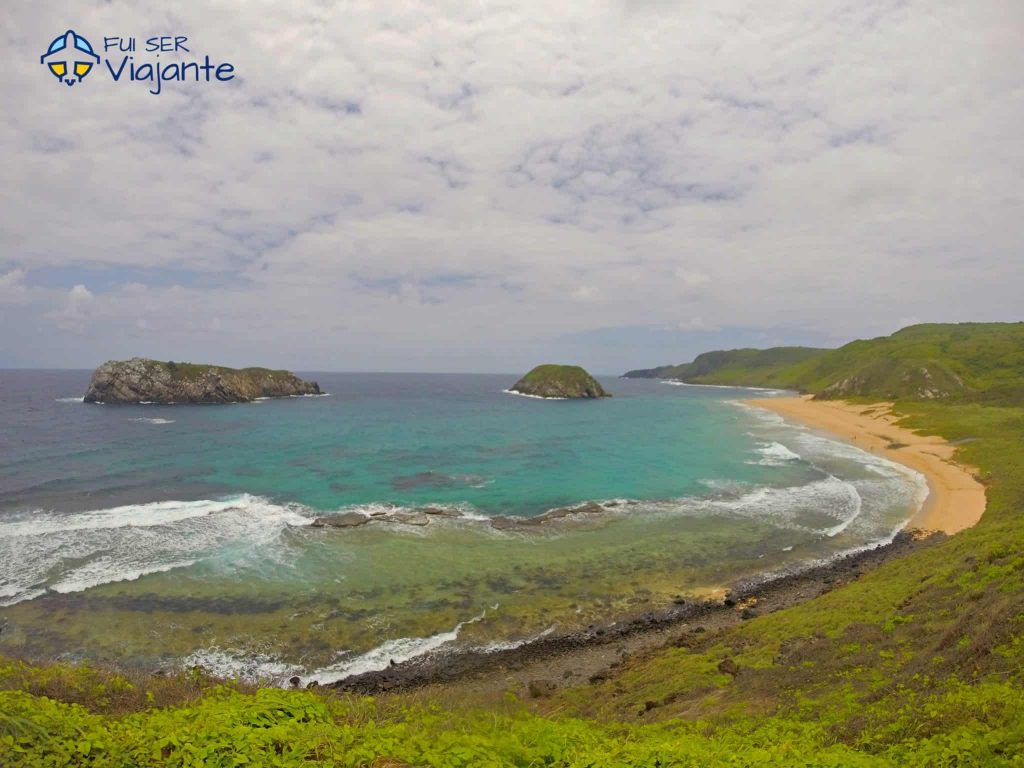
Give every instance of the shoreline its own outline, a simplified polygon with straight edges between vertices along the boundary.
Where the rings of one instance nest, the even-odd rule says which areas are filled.
[[[511,690],[533,699],[545,698],[560,689],[603,682],[626,660],[673,646],[695,647],[716,642],[720,633],[742,622],[805,602],[855,580],[889,560],[946,540],[941,532],[925,537],[917,531],[900,531],[891,541],[825,561],[807,564],[760,578],[748,579],[733,583],[719,599],[698,596],[675,602],[673,606],[572,632],[542,636],[511,648],[495,650],[452,649],[419,656],[378,671],[369,671],[322,685],[339,692],[369,695],[392,693],[458,691],[460,696],[492,697]],[[316,687],[320,684],[311,682],[305,687]]]
[[[830,400],[815,400],[810,395],[742,400],[745,405],[764,409],[839,438],[861,449],[884,457],[921,473],[927,479],[929,494],[925,502],[906,524],[906,528],[940,532],[951,535],[973,526],[979,521],[986,508],[985,487],[973,476],[974,469],[954,462],[955,447],[940,436],[920,434],[897,424],[898,418],[892,412],[892,403],[880,402],[862,405]]]
[[[813,599],[836,586],[856,579],[888,558],[903,555],[920,546],[928,546],[977,523],[985,509],[985,489],[968,468],[954,462],[955,447],[939,436],[924,436],[896,424],[891,402],[859,405],[836,401],[816,401],[807,396],[748,399],[743,404],[768,410],[920,472],[928,483],[929,497],[891,541],[849,553],[823,563],[814,563],[697,595],[676,606],[576,632],[541,637],[514,648],[491,652],[469,651],[425,655],[380,671],[358,674],[327,685],[337,690],[363,694],[455,688],[468,693],[490,695],[509,689],[519,689],[532,698],[542,698],[561,688],[601,681],[626,658],[645,654],[671,644],[702,642],[743,621]]]

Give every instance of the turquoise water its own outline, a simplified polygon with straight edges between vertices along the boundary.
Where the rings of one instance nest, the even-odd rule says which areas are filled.
[[[503,393],[514,376],[327,374],[315,376],[329,396],[226,406],[97,406],[77,402],[88,375],[75,372],[0,372],[0,536],[0,643],[35,652],[173,664],[198,661],[230,673],[338,676],[440,646],[516,641],[541,632],[661,606],[677,595],[890,538],[922,500],[922,479],[901,467],[735,402],[748,391],[615,379],[601,382],[616,396],[602,401],[542,401]],[[407,514],[426,506],[436,512],[415,525],[377,520],[354,530],[311,528],[314,517],[339,512]],[[524,519],[589,502],[600,506],[539,525],[492,527],[495,515]]]

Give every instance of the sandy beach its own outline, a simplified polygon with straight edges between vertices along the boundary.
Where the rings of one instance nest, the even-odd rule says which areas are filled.
[[[820,401],[804,396],[757,399],[744,401],[749,405],[763,408],[846,440],[861,448],[905,465],[920,472],[926,477],[930,491],[927,501],[909,523],[910,528],[954,534],[978,523],[986,507],[985,487],[975,478],[973,469],[954,462],[955,447],[941,437],[922,435],[897,425],[891,403],[853,404],[842,401]]]

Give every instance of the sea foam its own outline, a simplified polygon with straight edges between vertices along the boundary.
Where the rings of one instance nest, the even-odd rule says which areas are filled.
[[[288,526],[307,526],[311,520],[298,505],[278,505],[258,496],[244,494],[226,499],[152,502],[77,513],[33,512],[19,514],[0,522],[0,605],[9,605],[40,596],[48,590],[61,593],[76,592],[106,583],[138,579],[143,576],[185,567],[215,556],[229,548],[255,550],[263,557]]]
[[[763,457],[759,460],[751,463],[767,466],[779,466],[802,459],[800,455],[778,442],[775,441],[761,446],[756,451]]]
[[[484,620],[486,614],[486,610],[474,617],[458,623],[453,629],[426,637],[401,638],[390,640],[365,653],[341,659],[337,662],[302,676],[302,685],[314,680],[322,684],[327,684],[365,673],[384,670],[394,663],[401,663],[430,654],[454,642],[464,626]]]
[[[562,400],[566,400],[569,398],[561,397],[548,397],[523,393],[508,389],[503,389],[502,393],[525,398],[541,400],[551,400],[555,401]]]

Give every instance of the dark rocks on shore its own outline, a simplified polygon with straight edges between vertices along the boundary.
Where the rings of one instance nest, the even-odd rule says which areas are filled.
[[[139,358],[133,358],[126,361],[108,361],[95,370],[83,401],[91,403],[130,404],[146,403],[161,404],[181,403],[196,404],[214,404],[252,401],[258,398],[266,398],[322,394],[317,382],[306,382],[288,371],[262,368],[235,369],[210,365],[168,362]]]
[[[596,399],[610,396],[589,372],[578,366],[545,364],[535,367],[509,389],[513,392],[538,397],[556,399]]]
[[[676,626],[687,627],[686,632],[675,639],[665,638],[665,642],[684,648],[707,642],[709,622],[735,622],[741,620],[735,605],[757,599],[762,613],[770,613],[818,594],[826,576],[854,579],[868,567],[876,566],[892,555],[930,545],[943,538],[939,536],[919,541],[904,531],[890,544],[851,554],[828,563],[799,568],[771,579],[737,583],[729,593],[731,603],[693,599],[659,612],[649,612],[603,626],[591,625],[585,629],[558,635],[551,634],[512,648],[494,651],[471,649],[457,653],[441,653],[415,658],[380,671],[363,673],[329,684],[335,690],[371,694],[384,690],[409,690],[429,684],[451,682],[480,675],[496,669],[511,670],[528,669],[534,662],[579,651],[587,647],[617,644],[635,635],[657,632]],[[601,669],[577,670],[578,674],[563,676],[561,683],[585,677],[592,684],[601,684],[613,676],[612,666],[606,666]],[[548,684],[559,685],[548,677],[522,680],[528,691],[533,681],[536,694],[546,695]],[[728,656],[717,666],[720,672],[733,676],[742,674],[743,668]]]

